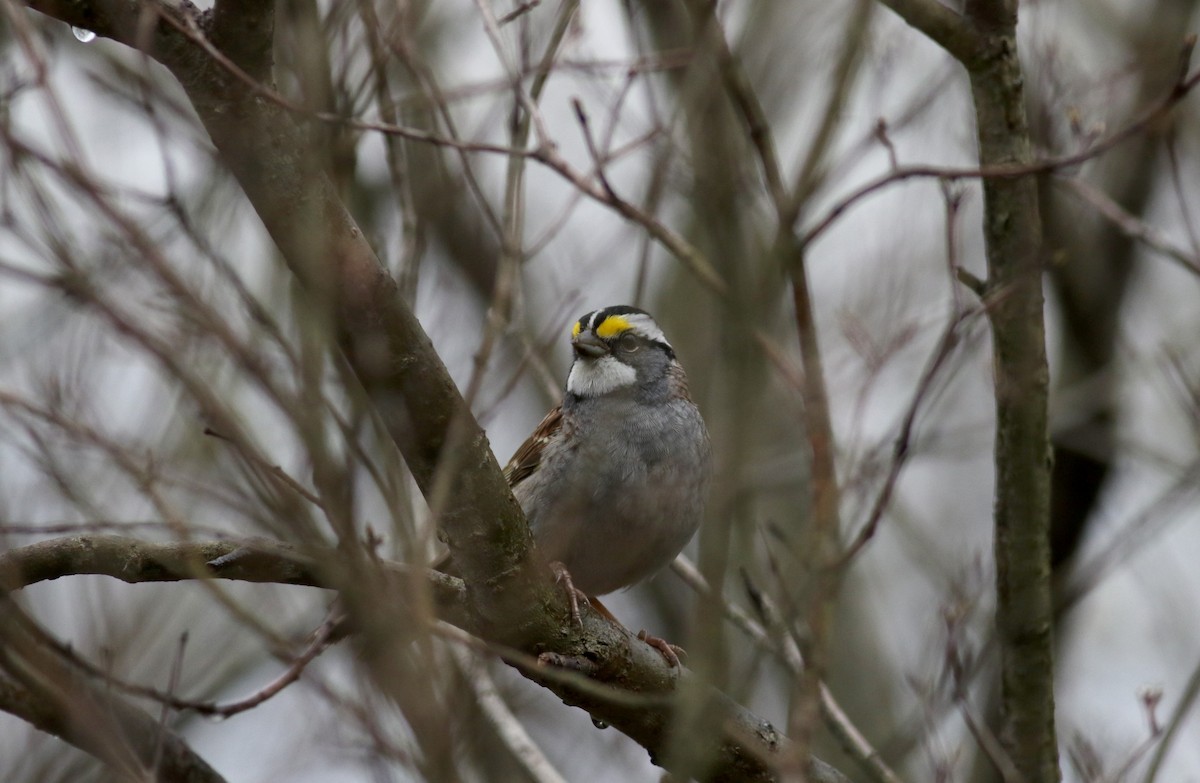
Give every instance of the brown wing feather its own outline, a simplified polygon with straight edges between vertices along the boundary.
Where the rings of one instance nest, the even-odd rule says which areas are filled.
[[[562,427],[562,409],[559,405],[548,413],[525,442],[517,450],[504,469],[504,473],[510,488],[514,488],[538,467],[545,447]]]

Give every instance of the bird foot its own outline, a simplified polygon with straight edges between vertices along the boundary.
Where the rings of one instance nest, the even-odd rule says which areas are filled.
[[[682,657],[686,658],[686,651],[681,647],[670,643],[660,638],[649,635],[644,629],[637,633],[637,638],[658,650],[665,660],[669,667],[676,668],[680,666]]]
[[[555,561],[548,564],[555,576],[556,583],[561,584],[565,590],[569,604],[571,621],[578,627],[582,627],[582,622],[579,608],[580,602],[586,605],[591,605],[589,598],[585,593],[575,588],[569,572],[562,562]]]

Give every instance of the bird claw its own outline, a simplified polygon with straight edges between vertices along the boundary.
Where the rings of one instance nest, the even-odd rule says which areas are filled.
[[[578,627],[583,626],[579,607],[580,603],[590,606],[590,601],[587,595],[575,587],[568,570],[562,562],[555,561],[548,564],[555,576],[555,582],[562,585],[567,595],[570,611],[570,617],[573,624]]]
[[[637,633],[637,638],[658,650],[670,668],[678,668],[681,664],[681,657],[686,658],[686,652],[682,647],[670,643],[660,638],[649,635],[644,629]]]
[[[595,609],[613,622],[621,625],[612,614],[598,600],[593,607],[592,601],[586,594],[575,587],[569,572],[565,565],[559,561],[552,561],[549,566],[555,577],[556,584],[561,584],[566,592],[568,601],[571,621],[576,627],[583,627],[579,607],[581,602]],[[643,630],[638,632],[637,638],[659,651],[670,668],[677,668],[681,666],[681,657],[686,657],[686,652],[683,648],[651,635]],[[554,663],[563,664],[555,658],[553,662],[544,653],[538,662],[543,665]]]

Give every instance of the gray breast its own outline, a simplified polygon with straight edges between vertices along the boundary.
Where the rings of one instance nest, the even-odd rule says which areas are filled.
[[[709,440],[697,408],[686,400],[672,400],[655,406],[615,404],[610,400],[600,408],[584,405],[569,417],[560,436],[578,447],[549,449],[541,470],[517,487],[516,494],[528,517],[541,554],[549,561],[559,560],[566,566],[579,590],[598,596],[646,579],[671,561],[693,535],[701,519],[710,470]]]

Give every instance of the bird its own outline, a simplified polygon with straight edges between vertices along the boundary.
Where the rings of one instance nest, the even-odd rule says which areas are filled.
[[[619,304],[586,313],[573,323],[570,340],[574,355],[561,402],[546,415],[505,466],[504,475],[529,524],[537,553],[566,590],[573,622],[580,623],[579,603],[583,601],[619,626],[620,622],[597,598],[648,579],[672,561],[694,535],[703,517],[712,471],[711,443],[702,415],[690,396],[686,375],[662,329],[645,310]],[[243,567],[259,550],[249,544],[207,562],[215,574]],[[659,651],[670,666],[678,667],[680,648],[643,631],[636,635]],[[343,637],[349,628],[343,609],[335,603],[327,642]],[[434,570],[457,574],[449,552],[432,565]]]
[[[589,311],[572,324],[570,342],[574,353],[561,404],[551,410],[514,454],[503,472],[528,521],[537,553],[567,590],[573,620],[580,623],[579,602],[584,601],[618,624],[616,619],[596,598],[646,580],[671,562],[694,535],[703,517],[712,470],[711,441],[700,411],[689,395],[687,377],[662,329],[648,312],[625,304]],[[679,666],[679,648],[642,631],[637,636],[660,651],[670,666]]]

